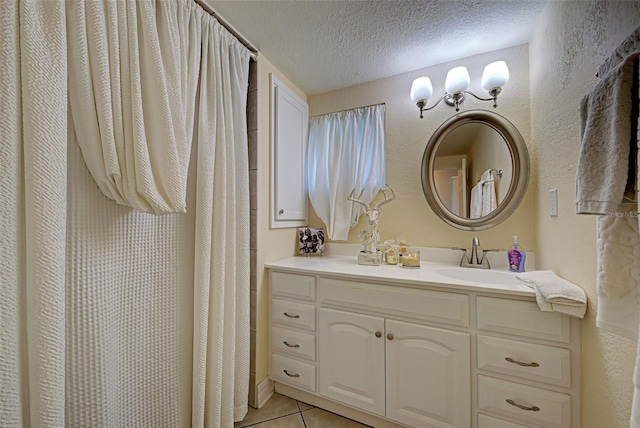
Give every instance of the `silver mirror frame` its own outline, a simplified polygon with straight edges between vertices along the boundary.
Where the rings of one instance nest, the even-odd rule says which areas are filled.
[[[515,126],[505,118],[493,112],[482,110],[471,110],[454,115],[446,121],[436,130],[426,146],[422,161],[422,185],[425,197],[430,207],[439,218],[454,227],[462,230],[473,231],[489,229],[501,223],[511,216],[521,202],[526,192],[529,179],[529,155],[526,145],[522,136]],[[460,126],[470,123],[480,123],[491,127],[502,136],[508,147],[511,155],[513,172],[509,190],[502,203],[490,214],[477,219],[469,219],[460,217],[450,212],[437,195],[433,178],[435,155],[440,145],[451,132]]]

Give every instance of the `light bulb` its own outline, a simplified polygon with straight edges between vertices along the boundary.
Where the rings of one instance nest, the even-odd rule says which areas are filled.
[[[452,69],[448,72],[446,77],[445,84],[445,89],[448,94],[453,94],[457,92],[461,92],[466,90],[469,86],[470,82],[470,78],[467,70],[465,66],[460,66]]]
[[[433,90],[431,82],[428,77],[421,77],[414,80],[411,89],[411,98],[414,103],[416,103],[421,100],[425,100],[425,103],[432,96]]]
[[[482,77],[482,85],[483,89],[489,91],[496,88],[502,88],[508,82],[509,78],[509,71],[507,65],[505,61],[498,61],[488,64],[485,68]]]

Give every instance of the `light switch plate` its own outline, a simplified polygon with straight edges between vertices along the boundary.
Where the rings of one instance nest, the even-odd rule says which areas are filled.
[[[554,217],[558,216],[558,198],[557,189],[553,189],[549,191],[549,215]]]

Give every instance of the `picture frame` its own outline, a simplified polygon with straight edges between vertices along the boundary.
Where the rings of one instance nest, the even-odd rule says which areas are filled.
[[[323,254],[325,250],[325,235],[324,228],[302,227],[298,229],[299,233],[299,241],[298,252],[302,255],[312,255]]]

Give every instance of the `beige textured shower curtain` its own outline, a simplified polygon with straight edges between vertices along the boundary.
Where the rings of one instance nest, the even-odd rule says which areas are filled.
[[[127,105],[113,101],[127,90],[112,91],[112,100],[106,103],[97,89],[92,93],[103,102],[85,103],[83,113],[98,117],[97,135],[106,155],[116,153],[104,176],[88,166],[92,140],[82,141],[87,120],[74,124],[77,110],[67,111],[67,94],[87,88],[71,78],[68,88],[67,55],[79,55],[73,43],[66,47],[76,19],[69,19],[69,4],[61,0],[2,0],[0,4],[0,320],[0,427],[124,426],[155,427],[230,427],[246,413],[249,367],[249,226],[246,127],[245,115],[249,52],[214,20],[190,0],[158,2],[85,2],[94,5],[127,4],[126,14],[141,14],[128,22],[146,25],[163,22],[144,13],[166,13],[166,7],[199,30],[184,32],[198,56],[196,89],[183,98],[193,100],[192,111],[181,110],[183,117],[195,120],[183,135],[192,148],[176,147],[188,156],[159,161],[151,144],[141,145],[141,140],[127,137]],[[125,155],[130,148],[148,150],[149,162],[162,166],[175,160],[175,171],[183,171],[185,213],[156,216],[135,210],[106,194],[99,177],[110,177],[112,189],[138,182]],[[143,108],[143,124],[156,144],[167,125]],[[109,107],[122,114],[123,123],[105,121],[100,116]],[[109,71],[118,58],[111,52],[96,56]],[[90,77],[108,91],[115,87],[103,81],[114,74]],[[165,197],[164,181],[146,189]],[[88,25],[100,24],[100,14],[86,13]],[[153,180],[165,180],[150,163]],[[180,76],[166,75],[169,82],[184,82]],[[170,84],[167,93],[174,95],[182,89]],[[96,73],[106,68],[93,67],[84,71]],[[155,52],[162,60],[166,64],[162,51]]]

